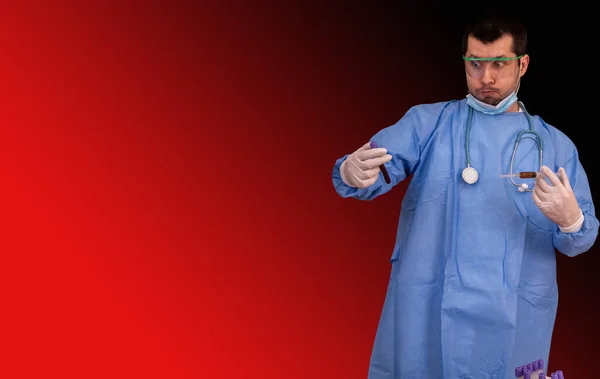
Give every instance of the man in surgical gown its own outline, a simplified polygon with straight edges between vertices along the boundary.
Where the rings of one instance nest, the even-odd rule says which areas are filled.
[[[466,99],[413,106],[397,123],[381,130],[371,138],[380,148],[371,148],[368,143],[336,161],[333,171],[333,184],[338,194],[345,198],[371,200],[389,191],[397,184],[412,175],[402,206],[395,247],[392,254],[391,276],[372,353],[368,379],[389,379],[448,378],[453,379],[514,378],[514,368],[541,358],[547,363],[558,301],[554,250],[571,257],[588,251],[597,237],[599,223],[596,217],[586,174],[578,158],[577,149],[567,136],[538,116],[530,116],[515,96],[529,63],[525,28],[516,23],[492,21],[477,23],[465,32],[463,52],[469,94]],[[521,189],[499,175],[508,173],[518,133],[529,128],[528,116],[543,145],[543,167],[536,179],[512,178],[516,184],[526,184]],[[540,171],[540,156],[537,141],[524,135],[514,156],[512,172]],[[468,160],[479,175],[471,185],[462,176]],[[378,166],[384,164],[390,175],[391,184],[384,182]],[[471,128],[467,139],[467,127],[469,116]]]

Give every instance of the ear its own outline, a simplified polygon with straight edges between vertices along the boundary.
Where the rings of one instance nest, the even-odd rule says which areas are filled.
[[[527,54],[526,54],[521,58],[520,71],[520,77],[524,76],[528,68],[530,60],[530,56]]]

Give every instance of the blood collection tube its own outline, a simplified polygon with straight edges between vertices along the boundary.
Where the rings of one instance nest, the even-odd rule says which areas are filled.
[[[524,378],[523,377],[523,371],[524,367],[523,366],[519,366],[515,368],[515,378],[520,379]]]
[[[532,374],[534,370],[533,363],[528,363],[526,366],[528,370],[529,370]]]
[[[383,175],[384,179],[387,184],[391,184],[391,180],[388,172],[385,166],[383,164],[379,166],[379,167]],[[371,148],[377,148],[379,147],[377,143],[373,141],[371,141],[370,144]]]

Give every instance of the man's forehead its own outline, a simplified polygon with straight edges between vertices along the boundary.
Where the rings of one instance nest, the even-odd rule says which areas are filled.
[[[493,58],[514,56],[513,49],[513,40],[511,35],[507,35],[491,43],[486,44],[471,36],[469,37],[468,42],[467,55],[468,57],[487,58]]]

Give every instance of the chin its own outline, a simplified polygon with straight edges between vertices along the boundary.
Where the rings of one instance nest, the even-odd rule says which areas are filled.
[[[494,97],[489,96],[485,96],[482,101],[493,106],[495,106],[500,103],[501,100]]]

